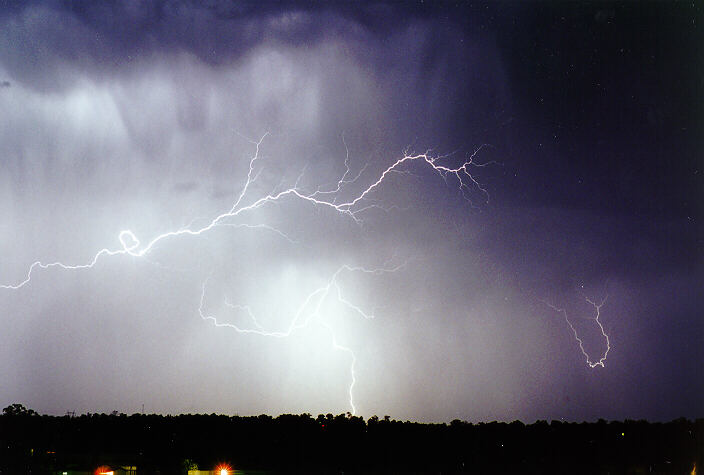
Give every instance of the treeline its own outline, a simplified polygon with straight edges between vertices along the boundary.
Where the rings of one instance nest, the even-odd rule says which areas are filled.
[[[0,474],[39,474],[78,470],[92,470],[99,466],[135,465],[139,474],[186,474],[188,469],[210,470],[223,461],[234,468],[264,470],[276,473],[349,473],[353,474],[436,473],[691,473],[695,466],[702,471],[704,444],[704,418],[693,421],[680,419],[667,423],[650,423],[643,421],[572,423],[539,421],[533,424],[492,422],[474,424],[456,420],[449,424],[426,424],[373,417],[367,420],[349,414],[258,416],[193,415],[87,414],[75,417],[40,415],[17,404],[5,408],[0,418]]]

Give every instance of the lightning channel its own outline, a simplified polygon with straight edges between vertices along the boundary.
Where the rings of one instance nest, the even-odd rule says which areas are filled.
[[[575,327],[568,317],[567,310],[554,305],[544,300],[543,303],[555,311],[562,314],[566,322],[570,328],[576,341],[577,341],[580,349],[586,360],[587,365],[591,368],[598,366],[605,367],[605,363],[609,352],[611,348],[609,335],[606,332],[600,319],[601,313],[601,309],[606,302],[608,297],[608,293],[599,303],[585,296],[585,301],[591,305],[595,311],[595,315],[593,319],[597,325],[605,342],[606,348],[604,352],[598,360],[592,360],[584,347],[584,342],[580,337]]]
[[[262,207],[288,199],[301,201],[315,207],[327,208],[362,225],[361,215],[372,209],[380,209],[387,212],[399,206],[384,207],[371,197],[383,184],[390,175],[411,173],[407,166],[412,163],[424,165],[437,174],[448,184],[453,179],[464,199],[471,203],[472,190],[479,193],[487,203],[490,194],[471,173],[472,169],[486,166],[494,162],[477,163],[476,156],[489,144],[482,144],[457,167],[446,164],[447,156],[432,156],[429,150],[424,153],[412,153],[407,150],[401,156],[370,180],[366,178],[368,166],[364,165],[356,174],[352,170],[349,150],[343,134],[342,138],[346,153],[344,162],[345,170],[333,186],[319,186],[309,193],[299,185],[307,169],[302,170],[292,187],[278,190],[280,185],[264,196],[252,196],[252,186],[263,169],[258,167],[261,157],[261,146],[270,133],[266,132],[259,140],[245,139],[253,145],[254,153],[249,159],[246,179],[229,209],[211,218],[196,218],[187,226],[156,235],[143,244],[133,231],[128,229],[120,231],[117,237],[120,247],[99,249],[87,262],[74,264],[59,261],[51,262],[35,261],[29,266],[26,275],[14,283],[0,284],[0,289],[19,290],[29,285],[37,271],[56,268],[68,271],[88,270],[94,267],[101,259],[120,256],[144,259],[156,247],[183,236],[200,236],[218,227],[241,227],[266,230],[276,233],[294,245],[297,241],[283,231],[264,223],[243,223],[236,220]],[[201,318],[219,327],[232,329],[238,333],[258,335],[264,337],[283,338],[314,323],[321,325],[330,332],[333,347],[350,355],[349,403],[352,413],[356,413],[353,391],[357,380],[355,369],[357,359],[352,349],[340,343],[334,329],[321,313],[322,303],[329,298],[335,298],[339,304],[366,319],[375,317],[344,297],[337,278],[343,272],[359,272],[373,274],[396,272],[404,265],[372,269],[350,265],[341,265],[324,285],[310,292],[296,311],[285,330],[264,329],[249,306],[225,302],[231,310],[245,312],[252,322],[252,326],[242,326],[218,320],[216,316],[206,311],[207,279],[203,282],[198,312]],[[367,185],[345,200],[341,196],[346,190],[367,180]],[[196,221],[207,224],[196,227]]]
[[[357,380],[355,371],[356,355],[351,348],[340,343],[333,326],[329,324],[321,312],[322,304],[329,298],[335,298],[337,302],[351,310],[367,320],[375,318],[373,314],[365,312],[361,307],[344,298],[338,280],[341,273],[346,272],[355,272],[376,275],[397,272],[406,266],[408,261],[394,267],[386,267],[370,269],[358,266],[342,265],[334,272],[326,284],[313,290],[309,293],[295,312],[287,328],[282,331],[264,329],[249,305],[232,304],[228,300],[224,300],[225,305],[232,310],[245,312],[253,324],[253,328],[220,321],[214,313],[210,313],[205,309],[208,278],[202,285],[198,312],[202,320],[211,322],[216,327],[231,329],[241,334],[252,334],[265,337],[284,338],[289,337],[295,332],[316,324],[320,325],[330,333],[332,346],[337,350],[350,354],[350,382],[348,388],[348,403],[352,414],[356,415],[356,408],[353,391]]]
[[[266,204],[280,201],[290,196],[317,206],[327,207],[360,223],[359,214],[376,205],[357,207],[376,189],[383,183],[387,176],[407,162],[418,162],[425,163],[446,180],[450,176],[456,177],[460,190],[465,198],[469,201],[468,192],[471,188],[478,189],[485,197],[487,203],[490,195],[470,173],[470,167],[482,167],[494,162],[474,163],[475,156],[489,144],[483,144],[475,150],[467,160],[458,167],[454,168],[437,163],[439,157],[432,157],[430,153],[412,154],[406,151],[403,156],[389,166],[367,187],[350,200],[336,204],[336,198],[328,200],[317,197],[322,194],[320,190],[307,194],[297,187],[290,188],[258,198],[246,207],[241,205],[250,186],[256,178],[253,174],[255,162],[259,159],[260,147],[268,132],[259,141],[253,142],[256,146],[255,155],[250,159],[247,179],[240,193],[230,210],[216,216],[206,225],[196,229],[187,227],[163,233],[154,237],[143,246],[135,234],[130,230],[122,230],[117,236],[122,248],[112,250],[105,248],[98,251],[91,260],[84,264],[68,264],[60,262],[45,263],[38,261],[31,264],[25,278],[14,284],[1,284],[0,288],[14,290],[24,287],[30,282],[35,269],[57,267],[67,270],[80,270],[94,267],[101,257],[127,255],[134,257],[142,257],[149,253],[157,244],[168,239],[186,235],[191,236],[201,235],[226,222],[227,219],[237,217],[247,212],[258,209]],[[348,164],[345,172],[339,181],[336,189],[329,192],[337,194],[345,183],[350,183],[354,180],[344,181],[350,169]]]

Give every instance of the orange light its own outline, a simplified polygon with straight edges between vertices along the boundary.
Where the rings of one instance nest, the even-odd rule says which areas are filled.
[[[225,464],[221,464],[216,467],[215,473],[218,475],[228,475],[230,474],[232,469],[229,465]]]
[[[107,466],[100,466],[94,471],[95,475],[114,475],[114,471],[112,470]]]

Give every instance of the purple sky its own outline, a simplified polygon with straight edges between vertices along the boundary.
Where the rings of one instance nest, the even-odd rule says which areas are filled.
[[[703,416],[704,394],[703,136],[702,6],[688,4],[492,3],[465,6],[378,2],[353,6],[290,2],[102,2],[0,3],[0,286],[0,406],[20,402],[42,413],[136,411],[258,414],[346,412],[417,420],[666,419]],[[401,157],[425,153],[436,161],[410,160],[390,169]],[[90,268],[35,267],[24,285],[33,262]],[[252,209],[259,198],[296,190]]]

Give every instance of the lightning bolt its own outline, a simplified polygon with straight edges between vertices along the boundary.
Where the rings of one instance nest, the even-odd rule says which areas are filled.
[[[563,314],[565,320],[572,331],[575,339],[578,343],[580,349],[586,360],[587,365],[591,368],[595,368],[597,366],[605,367],[605,363],[610,349],[610,340],[599,318],[600,318],[601,309],[606,302],[608,295],[608,293],[599,304],[585,296],[585,301],[594,307],[595,311],[595,316],[593,319],[596,323],[604,339],[606,346],[606,348],[602,356],[597,360],[592,360],[584,348],[583,340],[580,338],[576,329],[569,319],[567,313],[566,309],[560,308],[546,301],[542,301],[550,308],[559,313]]]
[[[356,407],[354,403],[353,389],[356,382],[356,375],[355,371],[356,357],[352,349],[339,343],[333,327],[326,322],[321,312],[322,305],[329,298],[334,298],[338,302],[367,320],[375,318],[373,314],[365,312],[362,308],[343,297],[338,281],[339,275],[343,272],[358,272],[377,275],[385,273],[394,273],[406,266],[407,262],[395,267],[389,267],[370,269],[345,265],[340,266],[333,274],[326,284],[310,292],[296,311],[287,328],[283,331],[267,330],[262,326],[249,306],[245,305],[233,304],[225,300],[225,305],[233,310],[245,312],[252,321],[254,328],[248,328],[231,323],[219,322],[217,316],[206,312],[205,307],[207,280],[202,285],[200,304],[198,311],[201,318],[205,321],[210,321],[217,327],[229,328],[241,334],[253,334],[266,337],[283,338],[288,337],[298,330],[317,324],[329,331],[332,339],[332,344],[335,349],[349,353],[351,358],[350,365],[349,403],[352,414],[356,414]]]
[[[359,214],[369,209],[371,206],[358,207],[375,189],[379,187],[389,174],[397,170],[403,163],[418,161],[425,163],[446,180],[450,176],[456,177],[463,196],[469,201],[468,191],[472,187],[478,189],[485,197],[488,204],[489,194],[469,172],[471,166],[482,167],[495,162],[489,162],[478,164],[474,163],[474,158],[487,144],[483,144],[475,150],[467,160],[456,169],[436,163],[439,157],[433,157],[427,152],[420,154],[410,154],[406,151],[403,157],[398,159],[381,173],[377,180],[352,199],[346,202],[335,204],[336,199],[327,201],[316,197],[322,193],[319,189],[309,195],[295,187],[259,198],[247,206],[240,206],[250,186],[257,177],[252,177],[254,164],[259,158],[259,149],[268,132],[259,141],[253,142],[256,146],[256,154],[250,159],[248,176],[241,192],[229,211],[218,215],[206,225],[197,229],[187,227],[157,235],[144,246],[140,248],[141,242],[131,230],[122,230],[117,237],[122,247],[114,250],[105,248],[98,251],[90,261],[84,264],[67,264],[60,262],[45,263],[36,261],[30,265],[26,278],[15,284],[2,284],[0,288],[14,290],[20,289],[31,281],[32,274],[36,268],[46,269],[56,267],[66,270],[92,269],[101,257],[123,255],[129,255],[133,257],[143,257],[162,241],[183,235],[198,236],[226,223],[227,218],[232,218],[261,207],[266,204],[280,201],[287,197],[294,197],[318,206],[328,207],[360,223]],[[337,188],[329,193],[337,193],[349,181],[345,181],[347,170],[337,184]]]
[[[156,235],[143,245],[136,235],[130,230],[122,230],[117,237],[121,246],[113,249],[105,248],[98,250],[86,263],[68,264],[60,261],[50,262],[35,261],[29,267],[25,277],[17,282],[0,285],[0,289],[18,290],[30,284],[34,273],[41,269],[58,268],[68,271],[92,269],[102,258],[121,256],[144,258],[159,245],[183,236],[201,236],[217,227],[242,227],[267,230],[275,233],[292,243],[297,242],[284,232],[266,224],[241,223],[236,220],[268,204],[280,202],[286,199],[298,200],[316,207],[328,208],[362,225],[361,215],[370,209],[379,208],[388,211],[396,206],[385,208],[374,201],[371,196],[387,179],[392,173],[409,173],[404,167],[412,163],[418,163],[428,167],[450,184],[450,179],[454,180],[463,198],[471,203],[470,194],[472,190],[478,191],[487,203],[490,197],[487,191],[471,173],[472,168],[486,166],[494,162],[476,163],[475,158],[488,144],[481,145],[456,168],[445,164],[446,156],[434,157],[428,150],[424,153],[411,153],[407,150],[395,161],[382,171],[365,187],[346,200],[341,199],[342,192],[361,181],[367,169],[366,164],[353,176],[347,144],[342,137],[346,152],[344,172],[334,185],[320,186],[310,193],[299,186],[306,169],[301,172],[292,187],[257,197],[251,197],[251,186],[256,180],[261,170],[257,171],[261,145],[270,133],[266,132],[259,140],[246,139],[254,146],[254,154],[249,160],[247,176],[245,182],[229,210],[210,218],[195,218],[188,226]],[[252,334],[264,337],[284,338],[301,329],[313,324],[321,325],[330,332],[333,348],[350,354],[350,370],[349,403],[352,413],[356,413],[353,390],[357,380],[355,371],[356,357],[352,349],[340,343],[334,330],[321,314],[322,303],[331,298],[366,319],[375,317],[343,297],[338,278],[342,272],[358,272],[372,274],[392,273],[404,266],[369,269],[357,266],[342,265],[330,278],[325,285],[312,291],[294,314],[287,329],[282,331],[268,330],[261,325],[249,306],[225,302],[229,308],[245,312],[253,323],[251,327],[238,326],[234,324],[220,322],[216,316],[206,312],[205,307],[208,280],[203,282],[198,313],[203,320],[212,322],[215,326],[229,328],[241,334]],[[208,223],[198,228],[193,225],[198,221]]]

